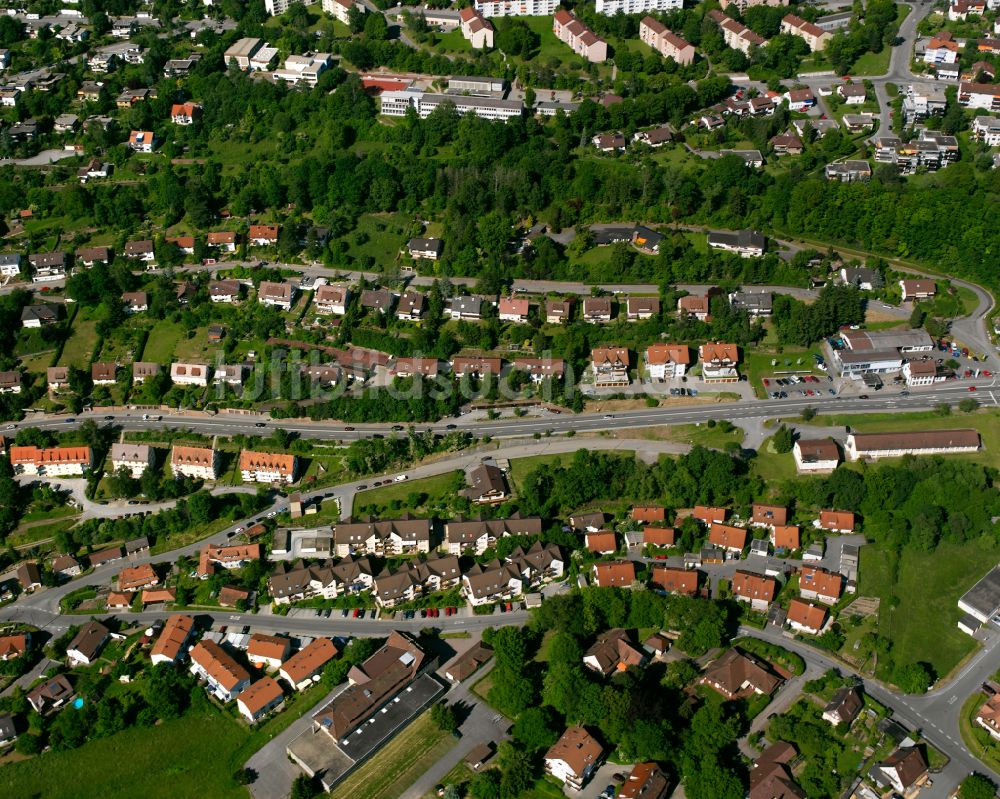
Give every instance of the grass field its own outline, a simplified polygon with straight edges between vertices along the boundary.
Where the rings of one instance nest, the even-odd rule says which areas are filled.
[[[160,363],[170,363],[173,359],[175,349],[178,343],[186,335],[186,328],[181,324],[164,320],[157,323],[151,331],[142,354],[142,360]]]
[[[430,719],[430,712],[426,711],[398,735],[366,764],[345,779],[328,795],[333,799],[354,799],[362,796],[366,799],[395,799],[425,771],[457,744],[457,740],[448,733],[437,728]]]
[[[446,501],[454,495],[454,489],[457,484],[464,482],[461,469],[440,475],[414,480],[409,480],[359,492],[355,498],[355,506],[364,505],[372,505],[389,506],[395,501],[405,504],[411,495],[419,493],[428,495],[422,507],[427,508],[438,502]]]
[[[893,660],[898,663],[925,661],[933,666],[939,677],[945,676],[976,647],[975,640],[957,628],[957,623],[962,614],[957,605],[957,600],[997,562],[997,552],[977,541],[959,544],[942,543],[933,554],[904,550],[899,566],[897,584],[892,584],[891,555],[877,545],[864,546],[861,551],[858,596],[881,598],[878,629],[892,641]],[[900,604],[893,611],[889,599],[897,596]]]
[[[179,361],[213,362],[215,353],[221,349],[221,344],[208,342],[208,326],[195,328],[193,337],[188,338],[186,333],[179,339],[174,349],[174,357]]]
[[[572,458],[572,452],[563,454],[538,455],[510,460],[510,476],[512,487],[515,491],[519,491],[527,475],[540,466],[549,464],[568,463]]]
[[[349,254],[356,259],[371,256],[377,264],[389,265],[395,263],[398,254],[405,242],[409,221],[405,216],[398,214],[380,214],[376,215],[361,215],[356,228],[347,238],[349,243]],[[358,243],[359,233],[368,238],[361,243]]]
[[[59,365],[86,368],[97,341],[96,320],[83,320],[78,317],[73,325],[72,332],[65,345],[59,361]]]
[[[17,546],[45,540],[51,538],[61,531],[69,529],[77,523],[78,519],[74,517],[61,519],[45,524],[39,524],[17,530],[8,537],[7,543]]]
[[[734,427],[727,433],[718,425],[710,427],[704,424],[674,425],[669,428],[671,440],[716,449],[723,449],[729,442],[742,443],[746,433],[740,427]]]
[[[51,799],[122,796],[137,794],[150,799],[206,796],[215,799],[246,799],[247,792],[232,781],[232,770],[219,766],[227,761],[230,753],[238,749],[247,734],[238,725],[216,713],[191,715],[150,728],[133,728],[114,736],[89,743],[76,750],[53,753],[0,768],[0,783],[3,795],[11,797],[45,797]]]
[[[753,462],[753,470],[768,482],[788,480],[796,477],[795,463],[791,453],[780,454],[775,451],[769,437],[757,451],[757,456]]]

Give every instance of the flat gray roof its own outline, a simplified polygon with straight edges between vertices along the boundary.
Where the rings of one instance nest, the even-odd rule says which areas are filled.
[[[963,595],[960,601],[961,605],[987,620],[1000,611],[1000,566],[995,567]]]

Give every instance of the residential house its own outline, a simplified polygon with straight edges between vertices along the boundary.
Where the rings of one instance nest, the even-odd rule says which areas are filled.
[[[208,690],[221,702],[229,702],[250,686],[250,674],[225,651],[219,644],[209,640],[202,640],[189,651],[191,663],[190,671],[198,678],[206,681]]]
[[[603,757],[603,748],[598,741],[582,727],[576,726],[567,729],[560,738],[544,755],[545,772],[551,775],[568,787],[579,792],[600,765]]]
[[[21,268],[21,255],[18,253],[2,253],[0,256],[0,276],[10,278],[16,278],[20,276]]]
[[[423,293],[412,291],[405,291],[400,298],[396,310],[397,319],[404,321],[419,321],[423,316],[426,311],[426,299]]]
[[[171,452],[171,469],[174,476],[187,476],[197,479],[217,481],[219,469],[219,454],[214,448],[206,447],[207,448],[173,445]]]
[[[313,306],[318,314],[335,314],[341,316],[345,315],[350,297],[350,291],[348,287],[343,285],[323,284],[316,289],[313,296]]]
[[[855,528],[855,517],[854,513],[847,511],[824,510],[820,512],[820,516],[816,523],[819,529],[845,534],[853,533]]]
[[[250,225],[248,233],[248,243],[255,246],[272,246],[276,244],[278,240],[279,226],[275,225]]]
[[[171,108],[171,121],[175,124],[185,126],[192,125],[201,115],[202,108],[200,104],[189,102],[178,104],[173,104]]]
[[[520,357],[514,359],[512,364],[514,369],[526,373],[534,383],[541,383],[548,379],[562,379],[565,373],[565,363],[563,359],[543,358],[526,358]]]
[[[835,179],[844,182],[866,181],[870,180],[872,173],[871,165],[866,161],[849,159],[841,162],[827,164],[824,171],[825,177],[829,180]]]
[[[752,319],[756,319],[771,316],[773,308],[773,293],[769,291],[757,291],[753,292],[739,291],[729,295],[729,303],[734,309],[747,312]]]
[[[388,314],[393,304],[395,297],[390,291],[383,289],[374,290],[370,289],[366,289],[362,291],[360,298],[360,308],[380,314]]]
[[[321,674],[324,666],[331,660],[339,654],[338,649],[329,638],[319,637],[313,639],[310,643],[282,664],[279,669],[279,677],[284,680],[295,690],[300,690],[312,684]]]
[[[71,684],[66,675],[60,674],[44,682],[27,693],[26,698],[33,709],[41,715],[45,715],[64,706],[74,697],[74,692]]]
[[[141,564],[136,566],[123,568],[117,577],[118,591],[134,591],[152,587],[160,584],[160,579],[150,564]]]
[[[783,133],[770,138],[769,143],[773,150],[775,155],[801,155],[804,150],[804,146],[799,136],[791,133]]]
[[[584,541],[588,552],[592,552],[596,555],[613,555],[618,549],[618,539],[614,532],[610,530],[599,530],[594,533],[588,532],[584,537]]]
[[[53,560],[51,566],[53,573],[63,579],[67,579],[78,576],[82,573],[82,567],[78,560],[70,555],[66,554],[58,557]],[[3,659],[1,654],[0,659]]]
[[[480,320],[482,317],[482,298],[475,296],[458,296],[451,299],[449,303],[449,307],[448,311],[452,320]]]
[[[390,376],[404,378],[420,375],[425,378],[436,378],[439,372],[439,361],[435,358],[396,358],[389,370]]]
[[[195,573],[203,579],[215,573],[216,566],[229,570],[241,568],[252,561],[259,561],[261,557],[261,544],[244,544],[218,545],[210,543],[204,546],[200,553],[198,566]]]
[[[872,768],[869,774],[879,786],[890,787],[902,795],[911,795],[914,790],[928,781],[928,768],[920,748],[914,746],[900,747],[883,761]]]
[[[294,295],[294,288],[290,283],[267,281],[261,281],[258,287],[257,296],[259,302],[268,306],[276,307],[283,311],[290,311],[292,306]]]
[[[76,635],[68,645],[66,651],[70,666],[89,665],[93,664],[110,636],[110,630],[99,622],[92,620],[80,627]]]
[[[12,393],[15,394],[20,394],[22,390],[22,375],[20,371],[4,371],[0,373],[0,394]]]
[[[842,84],[837,87],[837,93],[846,105],[859,105],[864,103],[867,99],[867,90],[863,84],[852,84]]]
[[[597,36],[579,19],[563,8],[559,8],[555,13],[553,19],[553,32],[559,40],[568,45],[574,53],[593,63],[602,63],[608,58],[608,49],[607,42]]]
[[[904,279],[899,281],[903,301],[932,299],[936,294],[936,284],[934,280],[928,279]]]
[[[96,264],[107,264],[111,262],[112,256],[112,251],[110,247],[104,246],[87,248],[81,248],[76,251],[74,256],[77,264],[89,268],[93,267]],[[129,296],[134,293],[125,293],[122,298]],[[145,293],[143,292],[134,292],[137,293]]]
[[[527,323],[530,308],[530,304],[527,299],[516,297],[501,297],[499,301],[499,320],[519,323]]]
[[[662,506],[633,506],[630,512],[630,518],[635,521],[641,524],[653,524],[666,522],[666,508]]]
[[[582,321],[592,324],[601,324],[610,322],[612,318],[612,300],[607,297],[587,297],[583,302]]]
[[[21,326],[24,328],[35,329],[55,324],[60,318],[59,306],[44,304],[23,306],[21,314]]]
[[[213,384],[223,384],[235,387],[242,387],[244,378],[245,368],[243,364],[221,364],[216,367],[213,376]]]
[[[835,604],[841,596],[843,589],[843,579],[842,575],[811,566],[803,566],[800,571],[799,578],[799,591],[802,598],[813,599],[828,605]]]
[[[738,231],[710,231],[708,235],[708,245],[713,248],[735,253],[745,258],[750,257],[759,257],[764,254],[766,245],[766,238],[757,231],[746,229]]]
[[[15,659],[24,655],[28,652],[31,642],[31,638],[30,633],[16,633],[11,635],[7,635],[0,637],[0,662],[5,662]]]
[[[700,682],[712,688],[729,700],[756,695],[770,695],[778,688],[782,681],[765,662],[736,648],[732,648],[708,666]]]
[[[239,281],[231,279],[222,279],[224,280],[210,281],[208,288],[210,301],[214,303],[224,303],[231,304],[239,300],[241,292],[241,285]]]
[[[129,471],[133,478],[139,479],[145,470],[154,464],[154,453],[153,448],[146,444],[136,444],[121,442],[116,442],[111,445],[111,453],[112,468],[116,472],[123,468]]]
[[[766,526],[785,525],[787,521],[788,508],[781,506],[773,506],[754,503],[752,509],[751,524],[755,526]]]
[[[171,380],[175,385],[204,387],[208,385],[208,372],[209,368],[207,364],[185,363],[172,363],[170,371]]]
[[[547,324],[562,324],[568,322],[571,316],[572,310],[572,300],[547,300],[545,306],[545,319]]]
[[[468,485],[461,493],[476,504],[488,504],[492,505],[502,503],[510,497],[511,492],[504,472],[496,466],[488,463],[481,463],[469,471],[466,475]]]
[[[592,349],[592,369],[595,388],[628,386],[630,382],[629,372],[630,362],[630,354],[628,348],[614,347],[604,347]]]
[[[647,377],[651,380],[666,380],[679,378],[684,376],[687,368],[690,364],[690,351],[688,345],[678,344],[654,344],[647,347],[644,356],[646,367]]]
[[[217,232],[209,232],[206,238],[206,242],[208,246],[220,249],[225,252],[235,252],[237,247],[237,233],[230,231],[219,231]]]
[[[418,238],[411,238],[407,244],[407,252],[411,258],[418,259],[438,260],[443,252],[443,243],[440,239],[432,238]]]
[[[864,707],[864,703],[859,687],[845,686],[836,691],[830,701],[824,708],[822,718],[834,726],[852,723]]]
[[[608,562],[600,562],[593,565],[593,582],[599,587],[607,587],[630,588],[636,579],[635,564],[630,560],[620,560]],[[615,538],[614,533],[587,534],[588,541],[595,537],[602,537],[610,538],[613,547]],[[600,546],[608,546],[606,543]]]
[[[503,563],[495,560],[485,564],[476,564],[462,576],[462,594],[473,607],[507,600],[522,593],[524,585],[524,578],[516,566],[512,562]]]
[[[796,756],[795,748],[787,742],[778,741],[764,750],[754,762],[750,771],[750,788],[746,799],[806,799],[806,794],[794,780],[791,774],[790,765]]]
[[[597,640],[585,653],[583,657],[583,665],[605,677],[617,672],[622,672],[631,667],[637,667],[643,665],[647,659],[645,653],[631,642],[629,632],[620,628],[614,628],[598,636]]]
[[[702,368],[702,377],[705,382],[736,382],[740,379],[737,367],[739,360],[739,353],[737,345],[717,342],[702,344],[699,349],[699,358]]]
[[[117,364],[112,362],[107,363],[92,363],[91,368],[91,380],[94,386],[101,386],[114,385],[116,382]]]
[[[575,514],[571,515],[568,520],[571,528],[575,531],[596,532],[603,529],[607,518],[606,514],[601,511],[595,511],[593,512]]]
[[[675,528],[655,526],[647,526],[642,530],[641,537],[641,543],[644,545],[665,548],[673,547],[676,542],[676,532]]]
[[[822,630],[827,620],[827,609],[822,606],[796,599],[792,599],[787,612],[786,621],[790,628],[796,632],[814,635],[818,635]]]
[[[285,636],[277,635],[269,635],[257,632],[251,636],[247,649],[247,658],[251,664],[269,670],[278,669],[287,658],[291,649],[291,640]]]
[[[148,311],[148,304],[149,300],[148,293],[144,291],[139,291],[135,292],[127,292],[122,295],[123,303],[128,313],[136,313]]]
[[[626,305],[626,318],[630,321],[635,321],[648,320],[659,314],[660,308],[660,300],[656,297],[628,297]]]
[[[34,253],[29,255],[28,259],[33,269],[32,282],[51,282],[64,279],[66,275],[66,265],[67,257],[65,252],[55,251],[56,252]]]
[[[753,610],[765,612],[776,597],[778,585],[776,579],[740,570],[736,570],[732,578],[731,587],[732,592],[737,601],[748,603]]]
[[[22,590],[29,593],[41,587],[41,573],[37,564],[33,562],[27,562],[21,564],[16,571],[17,580]]]
[[[195,238],[192,236],[175,236],[165,238],[166,244],[172,244],[185,255],[193,255],[195,247]]]
[[[694,597],[698,591],[699,576],[697,571],[690,569],[681,569],[654,564],[650,571],[650,585],[664,592],[681,594]]]
[[[693,63],[695,56],[695,47],[672,32],[656,19],[648,15],[639,22],[639,37],[641,41],[660,53],[663,57],[672,59],[681,66],[687,66]]]
[[[152,240],[138,240],[126,242],[123,252],[124,257],[135,259],[147,263],[153,263],[155,259],[154,245]]]
[[[615,133],[597,134],[592,138],[592,142],[596,149],[603,153],[616,153],[623,152],[626,147],[626,140],[622,133]]]
[[[793,457],[798,472],[815,473],[823,473],[832,472],[839,465],[841,458],[840,449],[832,438],[824,439],[798,439],[793,446]]]
[[[816,99],[810,88],[787,90],[782,97],[788,104],[789,110],[793,111],[804,112],[816,104]]]
[[[665,772],[656,762],[643,762],[634,765],[629,775],[619,789],[618,794],[618,799],[666,799],[671,793],[672,785]]]
[[[678,312],[683,317],[693,318],[704,322],[710,320],[710,306],[711,292],[705,295],[688,295],[681,297],[678,301]]]
[[[156,145],[156,141],[154,133],[149,131],[141,131],[133,130],[130,134],[128,141],[129,148],[136,152],[147,153],[152,153]]]

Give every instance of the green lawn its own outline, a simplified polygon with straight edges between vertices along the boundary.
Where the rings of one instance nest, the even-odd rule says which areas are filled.
[[[520,490],[526,477],[533,471],[540,466],[563,462],[568,463],[572,457],[572,453],[558,454],[538,455],[510,460],[510,476],[511,486],[515,492]]]
[[[735,426],[726,433],[718,424],[711,427],[705,424],[674,425],[669,428],[671,440],[688,443],[714,449],[724,449],[729,442],[742,443],[745,436],[743,429]]]
[[[353,258],[358,259],[370,256],[380,265],[390,265],[395,263],[399,252],[406,242],[406,233],[410,223],[408,218],[401,214],[375,214],[360,216],[356,229],[346,236],[349,246],[349,253]]]
[[[392,482],[388,485],[359,492],[354,500],[355,514],[360,506],[375,505],[395,511],[405,509],[412,511],[426,510],[437,504],[446,503],[454,496],[456,486],[465,482],[462,470],[457,470],[431,477],[397,483]],[[426,500],[417,507],[411,507],[408,500],[415,494],[426,494]],[[400,507],[392,507],[394,502],[400,503]]]
[[[449,734],[439,729],[431,722],[429,710],[425,712],[407,727],[369,761],[333,789],[329,796],[333,799],[354,799],[362,796],[366,799],[395,799],[425,771],[447,753],[458,741]]]
[[[208,326],[195,328],[193,336],[189,337],[186,332],[180,338],[174,348],[174,358],[179,361],[210,362],[214,361],[214,354],[221,349],[221,345],[217,343],[209,343],[208,338]]]
[[[858,58],[850,71],[851,76],[879,76],[884,74],[888,71],[892,48],[884,45],[882,51],[878,53],[867,52]],[[897,14],[896,21],[900,25],[909,13],[909,7],[897,3]]]
[[[72,332],[65,345],[58,365],[86,368],[90,361],[90,357],[97,342],[96,320],[82,320],[78,316],[73,325]]]
[[[17,530],[7,538],[7,543],[16,546],[45,540],[54,537],[57,533],[73,527],[79,520],[75,517],[67,519],[60,519],[47,524],[40,524]]]
[[[178,343],[186,333],[186,329],[182,324],[164,320],[157,323],[150,333],[143,351],[141,360],[159,363],[171,363],[174,357],[174,351]]]
[[[753,469],[761,477],[769,482],[773,482],[793,479],[797,474],[793,457],[791,453],[780,454],[775,451],[772,444],[772,439],[768,438],[758,450],[757,456],[753,462]]]
[[[899,567],[897,584],[893,587],[890,555],[876,544],[862,547],[858,591],[859,596],[880,598],[879,631],[891,640],[893,660],[898,663],[925,661],[930,663],[940,677],[945,676],[977,647],[975,640],[957,628],[957,623],[962,614],[957,607],[957,600],[996,563],[996,552],[976,541],[960,544],[942,543],[933,554],[904,550]],[[900,604],[893,611],[890,600],[894,594]]]
[[[76,750],[52,753],[0,768],[0,783],[3,795],[10,797],[44,797],[50,799],[123,796],[137,794],[148,798],[211,797],[215,799],[246,799],[247,792],[232,781],[233,769],[222,767],[246,737],[246,731],[218,713],[193,714],[149,728],[133,728],[114,736],[89,743]]]

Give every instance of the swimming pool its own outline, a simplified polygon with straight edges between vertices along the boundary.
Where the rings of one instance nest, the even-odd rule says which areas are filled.
[[[73,706],[75,709],[79,709],[83,707],[84,703],[84,699],[78,696],[73,702]]]

